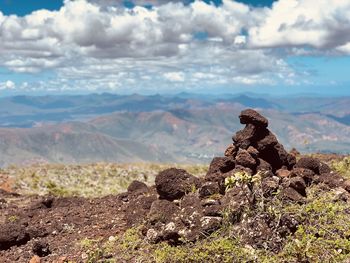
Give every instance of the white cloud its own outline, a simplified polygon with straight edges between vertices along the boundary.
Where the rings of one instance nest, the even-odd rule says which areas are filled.
[[[217,6],[198,0],[185,6],[181,1],[137,0],[136,4],[152,4],[154,8],[135,7],[131,9],[124,8],[120,0],[66,0],[63,7],[57,11],[40,10],[23,17],[3,15],[0,11],[0,66],[15,72],[37,74],[46,70],[54,71],[58,78],[46,82],[28,83],[22,88],[44,89],[49,86],[53,89],[108,89],[119,90],[125,86],[129,89],[160,87],[170,85],[179,85],[185,81],[190,86],[198,87],[223,83],[235,85],[276,85],[280,83],[297,83],[303,74],[292,68],[284,59],[285,55],[332,54],[339,52],[350,54],[350,2],[346,0],[334,0],[331,4],[326,0],[319,0],[316,5],[314,0],[280,0],[274,3],[272,8],[255,8],[230,0],[223,0],[223,5]],[[285,52],[274,52],[275,47],[284,48]],[[205,33],[203,39],[196,37],[198,32]]]
[[[16,88],[16,84],[12,81],[10,80],[5,81],[7,82],[0,82],[0,90],[12,90]]]
[[[249,29],[249,38],[251,47],[268,47],[311,46],[318,49],[333,49],[350,42],[350,2],[347,0],[318,0],[317,2],[314,0],[279,0],[273,4],[272,9],[266,9],[262,22]]]
[[[185,76],[183,72],[168,72],[163,74],[164,78],[170,81],[175,82],[184,82],[185,80]]]

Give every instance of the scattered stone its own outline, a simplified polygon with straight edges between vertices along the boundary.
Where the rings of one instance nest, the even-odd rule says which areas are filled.
[[[268,177],[262,180],[261,186],[262,190],[263,193],[265,197],[271,196],[273,194],[278,190],[279,186],[279,178],[275,176],[271,177]]]

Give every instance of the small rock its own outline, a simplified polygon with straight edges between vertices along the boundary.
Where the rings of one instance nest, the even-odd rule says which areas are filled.
[[[283,196],[288,199],[292,201],[299,202],[303,200],[304,200],[303,196],[299,193],[293,188],[292,187],[288,187],[284,189],[283,190]]]
[[[288,170],[284,169],[280,169],[276,171],[276,175],[281,178],[286,178],[290,176],[291,174],[292,173]]]
[[[290,177],[300,177],[304,179],[305,183],[309,186],[313,182],[315,178],[315,174],[312,170],[304,168],[294,168],[291,172]]]
[[[324,174],[331,173],[331,169],[326,163],[322,162],[321,162],[319,164],[319,174]]]
[[[247,124],[245,128],[244,129],[237,132],[236,133],[232,138],[233,141],[238,148],[246,149],[251,145],[254,140],[255,142],[255,138],[257,135],[257,127],[252,124]]]
[[[263,193],[265,197],[271,196],[272,194],[276,192],[279,187],[279,178],[275,176],[271,177],[268,177],[262,180],[261,185]]]
[[[202,185],[202,186],[199,190],[199,195],[201,198],[209,196],[216,194],[220,192],[220,189],[218,183],[214,182],[207,182]]]
[[[205,216],[209,216],[222,217],[222,213],[223,207],[221,205],[215,204],[217,205],[206,206],[204,209],[203,213]]]
[[[289,186],[296,190],[298,193],[305,197],[306,195],[306,193],[305,188],[306,190],[306,185],[304,179],[300,177],[294,177],[289,179]]]
[[[219,229],[222,223],[222,218],[220,217],[205,216],[200,219],[202,231],[207,234],[211,234],[212,233],[218,229]]]
[[[32,250],[34,254],[40,257],[44,257],[50,254],[51,252],[49,248],[49,244],[45,242],[40,241],[35,241],[32,247]]]

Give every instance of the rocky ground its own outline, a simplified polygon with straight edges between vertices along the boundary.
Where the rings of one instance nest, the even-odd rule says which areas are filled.
[[[288,153],[268,128],[268,120],[256,111],[249,109],[241,112],[240,122],[246,126],[232,137],[233,143],[229,145],[223,156],[214,158],[205,172],[200,168],[180,167],[157,170],[151,177],[144,172],[142,176],[134,175],[125,192],[117,194],[122,188],[100,188],[97,183],[89,185],[91,189],[99,189],[100,197],[84,190],[85,196],[81,197],[76,187],[71,187],[67,181],[64,186],[75,191],[64,191],[63,186],[57,187],[60,180],[43,184],[47,187],[43,190],[40,177],[35,172],[32,177],[43,195],[28,195],[28,177],[24,180],[22,175],[20,183],[16,182],[16,174],[11,170],[2,170],[0,198],[0,262],[233,262],[340,262],[350,260],[350,171],[350,158],[343,156],[301,156],[295,149]],[[113,176],[107,176],[103,183],[113,184]],[[89,188],[85,181],[81,181],[85,188]],[[24,194],[17,194],[25,187]]]

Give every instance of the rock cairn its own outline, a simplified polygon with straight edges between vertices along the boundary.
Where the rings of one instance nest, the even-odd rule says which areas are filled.
[[[270,216],[258,207],[261,202],[267,203],[277,197],[284,202],[304,202],[307,194],[306,188],[313,184],[323,183],[331,187],[341,187],[345,192],[350,190],[350,184],[337,174],[332,172],[328,165],[314,158],[304,157],[296,161],[295,149],[289,154],[278,141],[276,137],[268,128],[268,119],[250,108],[241,112],[239,117],[240,122],[246,126],[232,137],[233,143],[228,146],[223,157],[216,157],[212,160],[208,172],[204,178],[197,178],[181,169],[171,168],[160,172],[155,178],[155,186],[149,187],[140,182],[134,182],[128,187],[128,192],[120,196],[127,204],[126,209],[127,222],[130,226],[142,224],[145,237],[151,242],[167,241],[171,244],[178,244],[184,241],[195,241],[210,234],[222,227],[224,223],[230,223],[240,240],[255,247],[266,247],[272,250],[277,250],[287,235],[296,231],[298,220],[287,215],[282,215],[277,224]]]

